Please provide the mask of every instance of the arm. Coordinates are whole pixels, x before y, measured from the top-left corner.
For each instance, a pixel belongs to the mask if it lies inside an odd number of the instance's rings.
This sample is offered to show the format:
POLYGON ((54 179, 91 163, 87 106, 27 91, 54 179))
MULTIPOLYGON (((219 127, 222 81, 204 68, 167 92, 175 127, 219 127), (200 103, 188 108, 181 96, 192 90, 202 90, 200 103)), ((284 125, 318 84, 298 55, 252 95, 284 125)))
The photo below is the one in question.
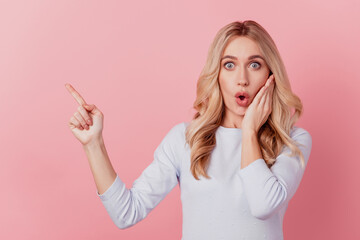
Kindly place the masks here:
MULTIPOLYGON (((239 170, 238 174, 242 180, 245 192, 250 208, 252 214, 256 217, 263 220, 269 217, 284 205, 288 203, 295 193, 301 181, 305 169, 301 168, 300 158, 296 156, 291 157, 287 155, 291 153, 290 149, 286 146, 277 158, 270 170, 262 157, 255 160, 245 167, 239 170)), ((312 145, 312 139, 310 134, 305 130, 301 128, 296 128, 291 134, 292 139, 299 143, 305 145, 299 147, 304 156, 305 166, 307 165, 312 145)))
POLYGON ((256 160, 260 158, 262 158, 262 156, 259 144, 257 139, 257 135, 255 131, 248 130, 250 131, 244 131, 242 135, 242 141, 241 162, 241 169, 245 168, 247 166, 256 160))
POLYGON ((102 193, 106 191, 114 181, 116 176, 116 173, 113 168, 107 153, 104 142, 102 137, 96 141, 90 143, 82 146, 87 156, 89 163, 95 182, 98 192, 102 193))
POLYGON ((112 220, 118 228, 123 229, 129 228, 146 217, 152 209, 154 209, 171 190, 177 185, 179 176, 179 167, 177 163, 177 157, 174 150, 175 146, 178 145, 180 124, 171 129, 154 152, 154 160, 142 173, 134 182, 132 188, 128 189, 117 174, 115 180, 109 188, 102 194, 97 193, 112 220))

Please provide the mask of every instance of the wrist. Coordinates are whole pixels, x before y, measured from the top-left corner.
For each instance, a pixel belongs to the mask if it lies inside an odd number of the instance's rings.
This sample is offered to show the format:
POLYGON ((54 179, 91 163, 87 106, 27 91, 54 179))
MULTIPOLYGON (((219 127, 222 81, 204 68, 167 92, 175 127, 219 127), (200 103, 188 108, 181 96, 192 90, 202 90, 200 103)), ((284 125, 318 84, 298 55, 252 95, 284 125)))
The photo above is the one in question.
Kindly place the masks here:
POLYGON ((257 136, 257 131, 253 129, 244 129, 243 132, 243 136, 257 136))
POLYGON ((83 148, 86 150, 91 149, 95 147, 103 146, 104 145, 104 141, 102 136, 100 136, 92 140, 85 144, 83 144, 83 148))

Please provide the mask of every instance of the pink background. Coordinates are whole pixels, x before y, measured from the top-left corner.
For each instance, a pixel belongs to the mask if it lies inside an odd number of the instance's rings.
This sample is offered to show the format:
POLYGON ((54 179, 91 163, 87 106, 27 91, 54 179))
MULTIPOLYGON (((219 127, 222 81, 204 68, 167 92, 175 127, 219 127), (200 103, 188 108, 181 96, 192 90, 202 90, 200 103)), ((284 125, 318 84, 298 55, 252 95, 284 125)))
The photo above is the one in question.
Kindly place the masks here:
POLYGON ((129 229, 119 230, 112 222, 98 197, 86 156, 79 142, 72 134, 67 125, 70 118, 77 109, 77 104, 63 84, 70 83, 80 92, 87 102, 96 104, 104 114, 104 138, 109 155, 115 169, 129 189, 133 182, 152 161, 154 150, 171 127, 180 122, 190 120, 193 113, 192 106, 195 96, 197 78, 205 62, 208 49, 217 31, 224 25, 237 20, 253 19, 265 27, 276 43, 286 66, 293 90, 303 101, 304 113, 297 125, 309 131, 313 138, 313 148, 303 180, 285 215, 284 224, 285 239, 359 239, 360 198, 359 125, 359 103, 360 77, 359 71, 360 39, 360 5, 358 0, 335 1, 191 1, 93 1, 0 1, 0 108, 1 114, 0 135, 1 157, 0 180, 2 196, 0 202, 0 239, 181 239, 182 220, 180 190, 177 185, 145 219, 129 229))

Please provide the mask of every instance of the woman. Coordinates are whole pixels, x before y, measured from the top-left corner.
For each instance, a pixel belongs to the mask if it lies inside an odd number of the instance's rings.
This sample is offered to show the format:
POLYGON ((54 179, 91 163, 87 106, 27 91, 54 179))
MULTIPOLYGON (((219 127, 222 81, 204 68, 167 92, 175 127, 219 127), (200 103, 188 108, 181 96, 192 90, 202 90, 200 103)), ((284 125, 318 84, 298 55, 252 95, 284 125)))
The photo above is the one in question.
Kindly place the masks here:
POLYGON ((82 144, 87 155, 97 188, 98 195, 114 223, 121 229, 129 228, 146 217, 176 185, 180 184, 183 213, 182 240, 198 239, 283 239, 282 222, 289 201, 295 193, 300 183, 310 154, 312 143, 311 135, 304 129, 294 125, 302 113, 302 102, 291 90, 285 68, 275 44, 266 30, 253 20, 234 22, 223 27, 217 34, 209 50, 208 57, 197 84, 197 97, 193 107, 198 111, 190 122, 183 122, 176 125, 168 132, 155 151, 153 161, 134 182, 132 188, 128 189, 115 172, 107 154, 102 136, 103 114, 95 105, 88 105, 70 85, 65 85, 81 106, 70 120, 69 126, 75 136, 82 144))

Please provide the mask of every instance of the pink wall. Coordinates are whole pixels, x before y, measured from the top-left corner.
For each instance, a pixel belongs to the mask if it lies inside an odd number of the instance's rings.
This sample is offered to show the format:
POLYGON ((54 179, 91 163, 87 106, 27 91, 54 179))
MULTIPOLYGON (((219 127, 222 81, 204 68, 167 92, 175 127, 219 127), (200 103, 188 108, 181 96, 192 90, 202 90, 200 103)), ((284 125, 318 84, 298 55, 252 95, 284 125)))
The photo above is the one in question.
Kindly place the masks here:
POLYGON ((0 187, 3 194, 0 201, 0 239, 145 239, 180 239, 182 215, 179 186, 175 187, 147 218, 128 230, 119 230, 111 221, 96 194, 96 189, 84 151, 67 126, 68 121, 77 108, 77 104, 64 87, 65 82, 71 83, 89 103, 95 103, 105 115, 104 138, 114 168, 129 187, 152 160, 154 150, 173 124, 191 119, 197 78, 204 64, 208 48, 217 31, 226 24, 236 20, 253 19, 265 27, 276 42, 292 82, 293 91, 303 100, 304 113, 297 125, 307 129, 313 137, 313 148, 305 175, 297 193, 290 203, 284 222, 285 239, 359 239, 360 231, 358 226, 360 194, 360 166, 358 150, 360 131, 359 93, 360 87, 359 60, 360 50, 359 1, 284 1, 146 1, 139 2, 123 1, 4 1, 0 1, 0 109, 1 113, 0 136, 1 154, 0 187))

